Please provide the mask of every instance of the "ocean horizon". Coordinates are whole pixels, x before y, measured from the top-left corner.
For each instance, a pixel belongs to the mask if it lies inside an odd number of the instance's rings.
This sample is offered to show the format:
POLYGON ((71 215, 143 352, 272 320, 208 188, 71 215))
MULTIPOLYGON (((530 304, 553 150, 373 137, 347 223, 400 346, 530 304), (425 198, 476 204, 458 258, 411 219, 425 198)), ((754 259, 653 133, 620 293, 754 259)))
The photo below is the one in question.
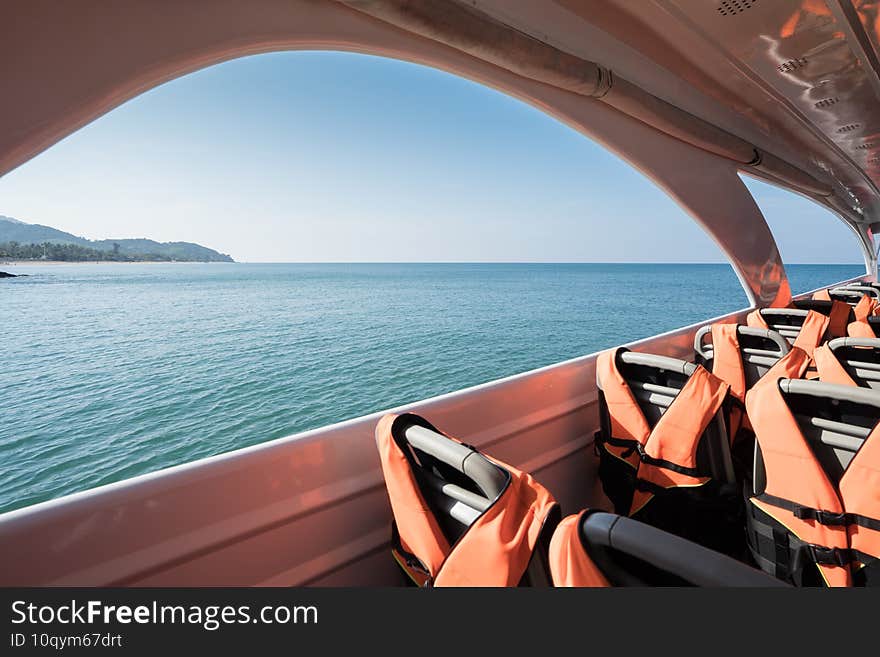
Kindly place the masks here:
MULTIPOLYGON (((62 263, 3 263, 25 277, 0 280, 6 347, 0 379, 4 402, 0 417, 0 457, 6 465, 0 476, 0 513, 59 496, 542 367, 745 308, 748 302, 730 265, 712 263, 62 263)), ((793 291, 802 292, 863 274, 863 265, 787 265, 793 291)))

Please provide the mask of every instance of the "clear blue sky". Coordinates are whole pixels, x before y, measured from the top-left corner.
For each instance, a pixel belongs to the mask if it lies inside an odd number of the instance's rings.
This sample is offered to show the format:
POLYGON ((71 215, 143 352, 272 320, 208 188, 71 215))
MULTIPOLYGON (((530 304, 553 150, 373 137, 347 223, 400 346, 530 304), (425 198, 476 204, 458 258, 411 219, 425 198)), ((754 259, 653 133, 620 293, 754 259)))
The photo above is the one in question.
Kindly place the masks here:
MULTIPOLYGON (((121 106, 0 179, 0 214, 49 225, 91 238, 149 237, 162 241, 183 240, 203 243, 243 261, 723 261, 717 247, 665 194, 614 155, 529 106, 474 83, 422 66, 360 55, 309 52, 262 55, 219 65, 164 85, 121 106), (639 221, 638 232, 617 230, 623 219, 639 221)), ((813 203, 760 183, 748 182, 774 230, 787 262, 861 262, 856 240, 845 226, 813 203)))

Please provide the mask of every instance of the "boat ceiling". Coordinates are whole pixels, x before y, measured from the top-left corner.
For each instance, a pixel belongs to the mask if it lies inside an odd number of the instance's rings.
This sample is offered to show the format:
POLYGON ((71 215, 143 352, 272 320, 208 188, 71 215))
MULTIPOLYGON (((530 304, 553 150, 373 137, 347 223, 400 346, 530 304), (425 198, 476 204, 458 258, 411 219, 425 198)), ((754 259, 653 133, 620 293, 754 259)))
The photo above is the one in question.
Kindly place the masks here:
POLYGON ((784 159, 834 187, 836 195, 851 202, 849 218, 870 225, 880 222, 880 44, 880 0, 571 0, 509 3, 504 0, 475 0, 473 6, 516 29, 557 48, 605 66, 654 95, 784 159))

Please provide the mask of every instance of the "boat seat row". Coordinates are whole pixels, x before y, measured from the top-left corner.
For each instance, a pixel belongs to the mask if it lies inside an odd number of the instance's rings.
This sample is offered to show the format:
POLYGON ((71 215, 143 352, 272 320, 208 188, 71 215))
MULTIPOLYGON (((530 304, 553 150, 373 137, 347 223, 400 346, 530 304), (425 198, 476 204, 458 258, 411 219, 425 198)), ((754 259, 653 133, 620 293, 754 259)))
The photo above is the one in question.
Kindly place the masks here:
POLYGON ((376 437, 393 512, 392 554, 412 583, 423 586, 783 586, 779 580, 727 556, 637 520, 598 510, 587 510, 561 520, 559 507, 547 491, 529 476, 441 433, 418 415, 385 416, 377 426, 376 437))
MULTIPOLYGON (((876 585, 880 579, 880 474, 880 418, 880 339, 833 337, 857 310, 839 301, 817 298, 806 308, 781 309, 802 320, 785 335, 755 321, 784 316, 767 309, 750 314, 753 325, 716 324, 696 331, 693 362, 618 348, 601 353, 597 360, 599 427, 594 444, 599 462, 599 477, 612 509, 589 509, 563 519, 553 496, 530 476, 440 432, 417 415, 387 416, 378 424, 376 437, 394 517, 393 554, 410 579, 419 585, 560 586, 663 585, 876 585)), ((857 288, 862 319, 869 296, 857 288)))
MULTIPOLYGON (((720 380, 700 365, 617 349, 600 355, 597 382, 602 391, 618 376, 635 401, 647 426, 647 437, 637 449, 634 462, 613 448, 617 437, 632 438, 632 406, 600 394, 599 474, 604 489, 617 513, 641 520, 760 567, 781 580, 797 585, 877 586, 880 575, 880 434, 880 394, 875 388, 880 340, 837 339, 815 350, 817 358, 835 358, 852 377, 847 384, 790 377, 803 375, 811 359, 801 349, 779 347, 779 336, 757 335, 746 327, 727 326, 726 335, 741 333, 748 338, 740 344, 741 376, 750 357, 760 359, 746 385, 746 414, 739 417, 741 432, 727 431, 736 438, 732 444, 714 427, 723 417, 729 429, 741 407, 711 401, 720 380), (707 459, 686 463, 680 457, 691 452, 693 440, 699 440, 697 452, 723 454, 729 448, 732 461, 737 447, 752 459, 748 469, 741 467, 736 480, 745 487, 743 499, 723 494, 730 475, 707 459), (665 416, 702 371, 701 393, 689 395, 686 408, 703 422, 688 425, 677 420, 661 439, 671 444, 666 453, 680 456, 658 462, 656 441, 665 416), (679 473, 689 466, 691 481, 669 476, 662 487, 651 489, 650 503, 630 506, 622 490, 637 499, 645 464, 679 473), (677 379, 654 413, 649 412, 650 401, 641 398, 648 366, 674 373, 677 379), (626 366, 627 361, 641 363, 637 371, 626 366), (603 358, 618 367, 601 366, 603 358)), ((696 337, 697 352, 714 371, 717 348, 709 349, 705 343, 706 331, 696 337)), ((727 383, 728 401, 733 401, 733 386, 727 383)), ((820 361, 818 369, 820 376, 828 367, 820 361)), ((661 371, 649 376, 656 378, 666 375, 661 371)))

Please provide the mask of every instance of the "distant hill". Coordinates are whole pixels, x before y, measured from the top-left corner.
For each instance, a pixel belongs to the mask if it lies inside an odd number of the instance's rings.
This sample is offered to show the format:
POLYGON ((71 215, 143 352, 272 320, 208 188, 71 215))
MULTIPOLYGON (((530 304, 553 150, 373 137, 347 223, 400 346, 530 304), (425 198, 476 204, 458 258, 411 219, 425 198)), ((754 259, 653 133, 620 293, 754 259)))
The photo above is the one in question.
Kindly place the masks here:
POLYGON ((171 242, 161 243, 146 238, 90 240, 47 226, 36 224, 29 224, 13 218, 0 215, 0 244, 10 257, 16 257, 9 247, 10 243, 21 245, 70 245, 80 248, 63 251, 72 254, 70 260, 91 260, 96 258, 82 255, 91 252, 107 253, 109 260, 152 260, 198 262, 235 262, 231 257, 195 243, 183 242, 171 242))

